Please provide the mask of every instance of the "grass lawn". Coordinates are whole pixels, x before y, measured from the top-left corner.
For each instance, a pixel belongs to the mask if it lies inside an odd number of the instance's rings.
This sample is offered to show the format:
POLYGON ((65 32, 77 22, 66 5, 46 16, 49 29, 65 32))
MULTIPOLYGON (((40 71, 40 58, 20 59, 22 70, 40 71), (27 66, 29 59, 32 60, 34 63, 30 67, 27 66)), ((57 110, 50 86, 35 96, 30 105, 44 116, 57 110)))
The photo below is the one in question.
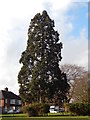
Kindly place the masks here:
MULTIPOLYGON (((2 120, 90 120, 88 116, 64 116, 62 115, 63 116, 59 116, 62 114, 49 114, 48 116, 44 117, 26 117, 26 114, 5 114, 3 115, 2 116, 2 120)), ((65 115, 67 114, 63 114, 65 115)))
POLYGON ((73 116, 75 117, 69 117, 71 116, 67 117, 69 116, 65 117, 61 116, 63 117, 58 116, 60 117, 6 117, 1 119, 4 120, 90 120, 90 119, 87 118, 89 117, 78 116, 80 117, 76 116, 78 117, 73 116))

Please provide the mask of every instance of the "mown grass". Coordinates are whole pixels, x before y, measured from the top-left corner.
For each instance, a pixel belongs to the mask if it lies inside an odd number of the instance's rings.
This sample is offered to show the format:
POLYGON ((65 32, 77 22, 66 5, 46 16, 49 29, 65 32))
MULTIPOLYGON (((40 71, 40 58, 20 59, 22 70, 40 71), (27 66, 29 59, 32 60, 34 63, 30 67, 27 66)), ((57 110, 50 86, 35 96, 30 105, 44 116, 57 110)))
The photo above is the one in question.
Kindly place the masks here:
POLYGON ((27 117, 27 115, 25 114, 1 114, 0 117, 27 117))
MULTIPOLYGON (((72 113, 67 113, 63 112, 65 113, 50 113, 43 115, 46 116, 50 117, 55 116, 70 116, 71 114, 72 113)), ((14 117, 12 116, 17 117, 27 117, 27 115, 25 114, 1 114, 0 116, 3 117, 14 117)), ((72 115, 74 115, 73 113, 72 115)))
POLYGON ((79 116, 81 117, 78 116, 76 118, 75 116, 73 117, 68 116, 70 117, 62 117, 58 116, 60 117, 10 117, 2 118, 2 120, 89 120, 88 117, 79 116))
POLYGON ((40 117, 27 117, 27 115, 25 114, 4 114, 0 117, 2 117, 2 120, 90 120, 90 118, 87 116, 70 116, 70 114, 68 114, 64 113, 64 115, 60 113, 56 113, 58 114, 48 114, 48 116, 40 117))

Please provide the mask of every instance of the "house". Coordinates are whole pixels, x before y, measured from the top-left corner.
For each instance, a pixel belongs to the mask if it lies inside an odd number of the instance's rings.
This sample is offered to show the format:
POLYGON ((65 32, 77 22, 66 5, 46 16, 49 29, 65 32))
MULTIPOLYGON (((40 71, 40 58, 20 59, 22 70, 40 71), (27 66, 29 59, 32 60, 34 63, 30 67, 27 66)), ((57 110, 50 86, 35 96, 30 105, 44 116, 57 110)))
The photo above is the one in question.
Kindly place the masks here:
POLYGON ((11 110, 14 111, 19 111, 20 113, 22 106, 21 98, 17 95, 10 91, 9 92, 7 86, 4 90, 0 90, 0 113, 9 113, 7 112, 11 110))

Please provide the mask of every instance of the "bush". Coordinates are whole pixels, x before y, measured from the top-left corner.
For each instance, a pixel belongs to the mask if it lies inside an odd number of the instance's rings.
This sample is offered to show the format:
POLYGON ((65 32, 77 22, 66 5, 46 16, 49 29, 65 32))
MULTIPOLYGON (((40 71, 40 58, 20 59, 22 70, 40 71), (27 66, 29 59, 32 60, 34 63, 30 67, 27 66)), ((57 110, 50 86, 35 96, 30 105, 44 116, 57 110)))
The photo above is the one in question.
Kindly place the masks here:
POLYGON ((43 113, 48 113, 50 108, 49 104, 44 104, 43 107, 43 113))
POLYGON ((28 105, 28 106, 23 107, 23 111, 25 114, 26 112, 28 117, 33 116, 37 116, 38 114, 36 110, 33 106, 28 105))
POLYGON ((77 115, 85 115, 83 116, 88 115, 90 115, 90 103, 72 103, 68 105, 69 107, 70 112, 75 113, 77 115))
POLYGON ((34 103, 32 104, 27 106, 23 108, 24 113, 27 113, 28 116, 41 116, 48 113, 49 111, 49 105, 48 104, 40 103, 34 103))

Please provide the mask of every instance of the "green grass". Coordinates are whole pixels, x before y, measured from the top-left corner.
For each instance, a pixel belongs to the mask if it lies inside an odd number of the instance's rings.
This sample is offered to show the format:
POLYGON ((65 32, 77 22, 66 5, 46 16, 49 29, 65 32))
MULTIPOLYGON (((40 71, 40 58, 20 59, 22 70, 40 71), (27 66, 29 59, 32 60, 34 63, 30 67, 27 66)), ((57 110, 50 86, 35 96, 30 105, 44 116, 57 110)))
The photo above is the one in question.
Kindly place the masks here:
POLYGON ((18 114, 17 116, 17 114, 13 116, 12 113, 11 115, 7 115, 7 117, 5 117, 5 114, 2 119, 3 120, 89 120, 88 117, 89 116, 54 116, 53 114, 53 116, 39 117, 26 117, 26 115, 24 114, 18 114), (23 116, 22 117, 22 115, 23 115, 23 116))
POLYGON ((25 114, 4 114, 0 115, 0 117, 27 117, 27 115, 25 114))
POLYGON ((90 117, 86 116, 70 116, 69 112, 68 114, 66 113, 65 112, 63 117, 63 114, 59 113, 55 114, 50 114, 49 112, 48 116, 44 117, 26 117, 26 114, 3 114, 2 116, 2 120, 90 120, 90 119, 87 119, 90 117))
MULTIPOLYGON (((48 113, 48 116, 70 116, 72 114, 68 112, 69 113, 65 112, 64 113, 58 112, 60 113, 48 113)), ((72 115, 74 115, 73 113, 72 115)))
POLYGON ((68 116, 70 117, 10 117, 2 118, 2 120, 89 120, 88 117, 82 117, 84 116, 77 117, 79 116, 75 117, 76 116, 72 117, 68 116))

